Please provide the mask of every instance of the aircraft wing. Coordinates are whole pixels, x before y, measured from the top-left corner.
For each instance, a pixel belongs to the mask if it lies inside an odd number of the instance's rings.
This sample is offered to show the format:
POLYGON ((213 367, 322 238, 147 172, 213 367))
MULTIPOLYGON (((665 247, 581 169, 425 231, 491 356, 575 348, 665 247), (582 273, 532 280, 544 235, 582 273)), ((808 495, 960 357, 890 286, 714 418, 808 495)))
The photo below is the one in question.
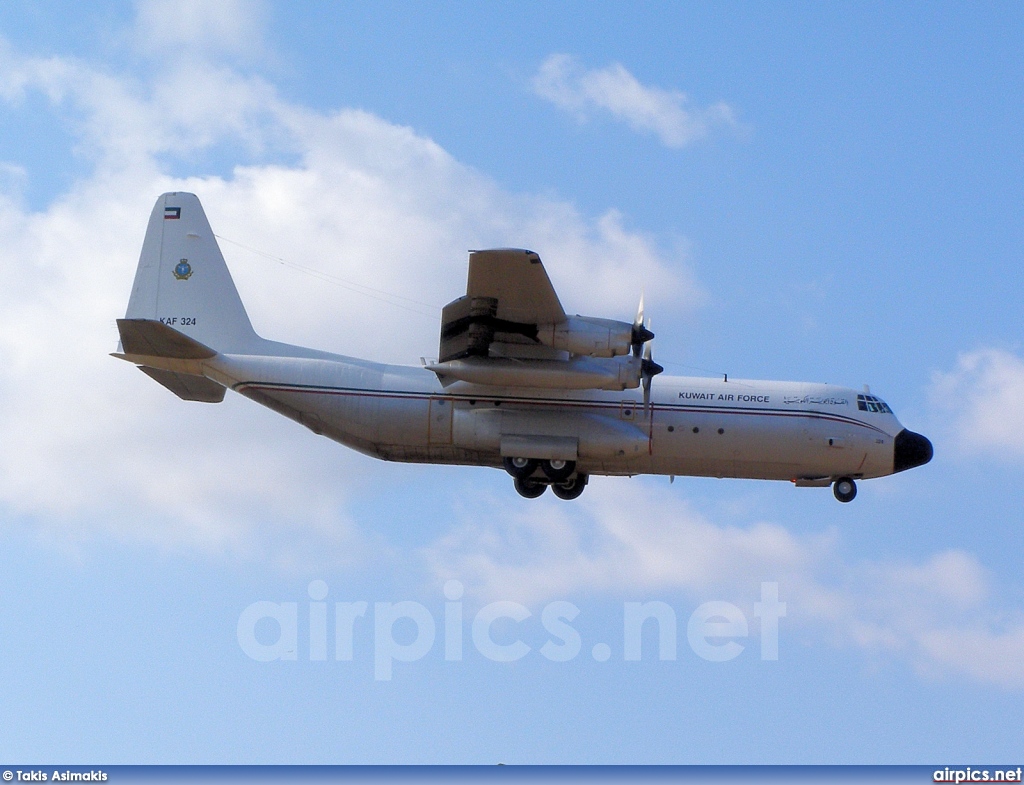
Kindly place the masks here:
POLYGON ((503 387, 624 390, 639 387, 645 366, 656 374, 661 367, 640 357, 640 347, 654 336, 642 324, 642 312, 634 323, 576 315, 567 317, 537 253, 519 248, 470 251, 467 293, 443 308, 439 360, 425 366, 436 374, 444 386, 457 382, 503 387))
POLYGON ((472 356, 488 356, 488 353, 507 356, 523 356, 524 351, 531 357, 549 359, 562 355, 541 345, 537 340, 538 326, 564 323, 566 315, 537 253, 520 249, 495 249, 470 252, 467 294, 443 308, 439 358, 440 362, 472 356))
POLYGON ((501 320, 532 324, 558 323, 565 319, 565 313, 538 254, 531 251, 515 249, 498 249, 470 252, 467 297, 479 297, 494 298, 498 300, 496 317, 501 320))

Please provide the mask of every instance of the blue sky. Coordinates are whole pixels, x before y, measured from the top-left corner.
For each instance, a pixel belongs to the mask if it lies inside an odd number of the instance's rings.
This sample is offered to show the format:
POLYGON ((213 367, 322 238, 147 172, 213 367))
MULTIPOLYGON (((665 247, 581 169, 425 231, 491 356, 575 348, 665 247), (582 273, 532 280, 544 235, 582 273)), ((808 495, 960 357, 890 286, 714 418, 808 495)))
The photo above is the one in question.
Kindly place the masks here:
MULTIPOLYGON (((1019 477, 1024 458, 1024 347, 1021 323, 1023 12, 1017 4, 485 4, 183 4, 9 3, 0 8, 0 630, 0 758, 25 762, 937 763, 1020 760, 1024 679, 1024 594, 1019 477), (185 403, 111 357, 152 201, 164 190, 194 190, 204 203, 257 330, 272 338, 406 364, 436 352, 436 308, 463 292, 467 248, 516 244, 539 251, 568 310, 628 319, 642 289, 658 336, 654 356, 672 373, 871 384, 907 426, 932 438, 937 456, 926 468, 861 484, 856 502, 839 506, 828 491, 749 481, 598 477, 577 503, 521 500, 500 471, 382 464, 334 445, 234 395, 218 406, 185 403), (395 663, 391 681, 375 680, 374 603, 420 602, 438 623, 438 640, 421 660, 395 663), (307 585, 326 581, 328 602, 367 601, 349 661, 310 661, 307 585), (260 663, 245 655, 236 630, 243 610, 257 601, 298 604, 298 659, 260 663), (732 602, 751 621, 743 652, 730 662, 706 662, 687 645, 687 619, 707 601, 732 602), (667 603, 679 619, 677 658, 657 660, 657 638, 646 629, 642 662, 624 661, 624 602, 667 603), (520 661, 496 663, 472 647, 472 616, 490 601, 521 602, 533 616, 495 625, 495 637, 532 648, 520 661), (565 663, 546 660, 541 612, 553 600, 574 603, 582 652, 565 663), (754 608, 763 582, 777 583, 788 614, 780 622, 778 661, 762 661, 754 608), (464 660, 444 661, 444 584, 454 578, 464 585, 464 660), (267 256, 349 282, 334 287, 267 256), (591 656, 597 642, 610 646, 607 662, 591 656)), ((394 639, 408 644, 416 629, 401 621, 394 639)))

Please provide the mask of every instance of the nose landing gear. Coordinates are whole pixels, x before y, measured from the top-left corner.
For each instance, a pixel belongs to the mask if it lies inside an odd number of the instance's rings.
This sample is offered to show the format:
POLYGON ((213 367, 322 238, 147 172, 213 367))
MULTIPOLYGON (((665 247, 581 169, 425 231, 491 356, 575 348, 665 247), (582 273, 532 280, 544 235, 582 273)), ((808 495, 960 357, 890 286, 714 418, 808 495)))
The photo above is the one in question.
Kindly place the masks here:
POLYGON ((843 503, 849 503, 857 496, 857 487, 855 481, 848 477, 843 477, 836 480, 833 485, 833 492, 836 499, 843 503))

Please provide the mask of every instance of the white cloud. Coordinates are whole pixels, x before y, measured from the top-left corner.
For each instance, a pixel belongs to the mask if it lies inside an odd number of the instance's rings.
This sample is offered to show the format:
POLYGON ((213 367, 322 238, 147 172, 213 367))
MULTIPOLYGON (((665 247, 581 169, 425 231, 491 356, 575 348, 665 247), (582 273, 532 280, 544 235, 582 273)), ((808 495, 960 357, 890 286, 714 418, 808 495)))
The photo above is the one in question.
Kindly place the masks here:
POLYGON ((537 95, 584 120, 596 110, 607 112, 639 132, 654 132, 667 147, 680 148, 705 137, 716 127, 737 127, 734 110, 723 101, 704 108, 691 108, 686 94, 679 91, 644 85, 618 62, 601 69, 585 70, 572 56, 554 53, 543 62, 531 83, 537 95))
POLYGON ((482 599, 512 599, 527 603, 572 598, 574 594, 604 594, 633 600, 668 599, 679 592, 697 601, 724 599, 741 605, 758 599, 761 581, 778 581, 781 599, 789 604, 785 624, 791 632, 814 630, 838 645, 855 647, 871 655, 902 658, 927 676, 966 676, 974 680, 1009 688, 1024 688, 1024 617, 1003 614, 994 609, 989 576, 973 556, 956 550, 937 553, 922 562, 849 562, 843 559, 836 534, 795 535, 778 524, 760 522, 744 526, 723 526, 708 520, 670 492, 647 483, 603 478, 572 506, 553 500, 531 504, 529 514, 498 513, 496 500, 481 498, 463 512, 464 523, 422 551, 438 582, 456 577, 482 599))
POLYGON ((136 21, 134 35, 138 47, 146 52, 161 53, 168 51, 214 54, 220 57, 227 53, 252 57, 264 54, 263 39, 264 20, 267 12, 264 3, 253 0, 219 0, 215 3, 198 0, 177 0, 172 8, 160 0, 142 0, 136 3, 136 21))
MULTIPOLYGON (((709 522, 676 496, 627 480, 604 478, 592 484, 580 500, 571 505, 553 502, 530 505, 528 513, 505 515, 499 520, 480 511, 496 507, 496 500, 479 500, 479 508, 466 512, 467 522, 427 550, 425 554, 441 578, 457 577, 489 597, 505 596, 530 601, 578 591, 656 590, 681 589, 700 591, 718 588, 734 589, 736 575, 778 575, 779 569, 800 573, 817 550, 829 550, 830 536, 799 543, 782 526, 763 524, 746 529, 719 526, 709 522)), ((752 585, 759 585, 760 578, 751 577, 752 585)))
MULTIPOLYGON (((531 247, 544 255, 567 308, 628 319, 641 286, 677 304, 693 290, 678 259, 672 265, 648 238, 628 231, 615 211, 591 220, 569 204, 531 195, 506 193, 484 175, 460 163, 429 139, 363 111, 316 112, 284 101, 268 82, 171 47, 162 49, 150 74, 117 75, 75 59, 23 57, 0 46, 0 83, 9 102, 34 91, 50 98, 55 118, 72 119, 78 152, 94 163, 93 172, 38 213, 0 198, 0 262, 6 274, 0 297, 0 506, 51 530, 81 533, 97 526, 124 536, 244 553, 273 562, 316 551, 321 559, 351 560, 372 543, 347 517, 348 500, 367 475, 388 470, 237 398, 215 406, 183 403, 130 367, 107 356, 118 342, 114 321, 125 309, 148 215, 155 197, 166 189, 198 192, 217 234, 346 280, 439 306, 463 292, 468 248, 507 245, 531 247), (237 166, 230 176, 169 177, 162 162, 227 142, 263 162, 237 166)), ((408 362, 436 353, 438 322, 299 274, 225 242, 225 253, 256 328, 267 337, 386 360, 408 362)), ((141 6, 139 36, 188 36, 198 6, 191 6, 182 28, 154 30, 154 6, 141 6)), ((230 15, 214 23, 218 36, 243 27, 230 15)), ((33 176, 8 165, 11 182, 33 176)))
POLYGON ((965 629, 936 629, 921 633, 917 642, 929 658, 929 666, 936 669, 951 669, 965 673, 977 681, 1009 687, 1024 688, 1024 667, 1024 625, 1018 624, 1004 631, 995 631, 979 625, 965 629))
POLYGON ((1024 359, 1006 350, 988 348, 960 354, 955 371, 936 374, 933 380, 933 398, 937 407, 947 414, 955 438, 961 446, 971 451, 985 451, 1018 458, 1024 457, 1024 359))

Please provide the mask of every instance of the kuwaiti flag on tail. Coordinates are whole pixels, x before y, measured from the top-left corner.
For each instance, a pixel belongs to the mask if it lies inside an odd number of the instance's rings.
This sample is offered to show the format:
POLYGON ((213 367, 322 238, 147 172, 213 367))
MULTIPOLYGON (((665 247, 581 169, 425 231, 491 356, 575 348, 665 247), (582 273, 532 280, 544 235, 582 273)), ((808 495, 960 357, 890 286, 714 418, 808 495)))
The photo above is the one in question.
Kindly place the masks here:
POLYGON ((164 219, 180 219, 181 211, 181 207, 164 207, 164 219))

